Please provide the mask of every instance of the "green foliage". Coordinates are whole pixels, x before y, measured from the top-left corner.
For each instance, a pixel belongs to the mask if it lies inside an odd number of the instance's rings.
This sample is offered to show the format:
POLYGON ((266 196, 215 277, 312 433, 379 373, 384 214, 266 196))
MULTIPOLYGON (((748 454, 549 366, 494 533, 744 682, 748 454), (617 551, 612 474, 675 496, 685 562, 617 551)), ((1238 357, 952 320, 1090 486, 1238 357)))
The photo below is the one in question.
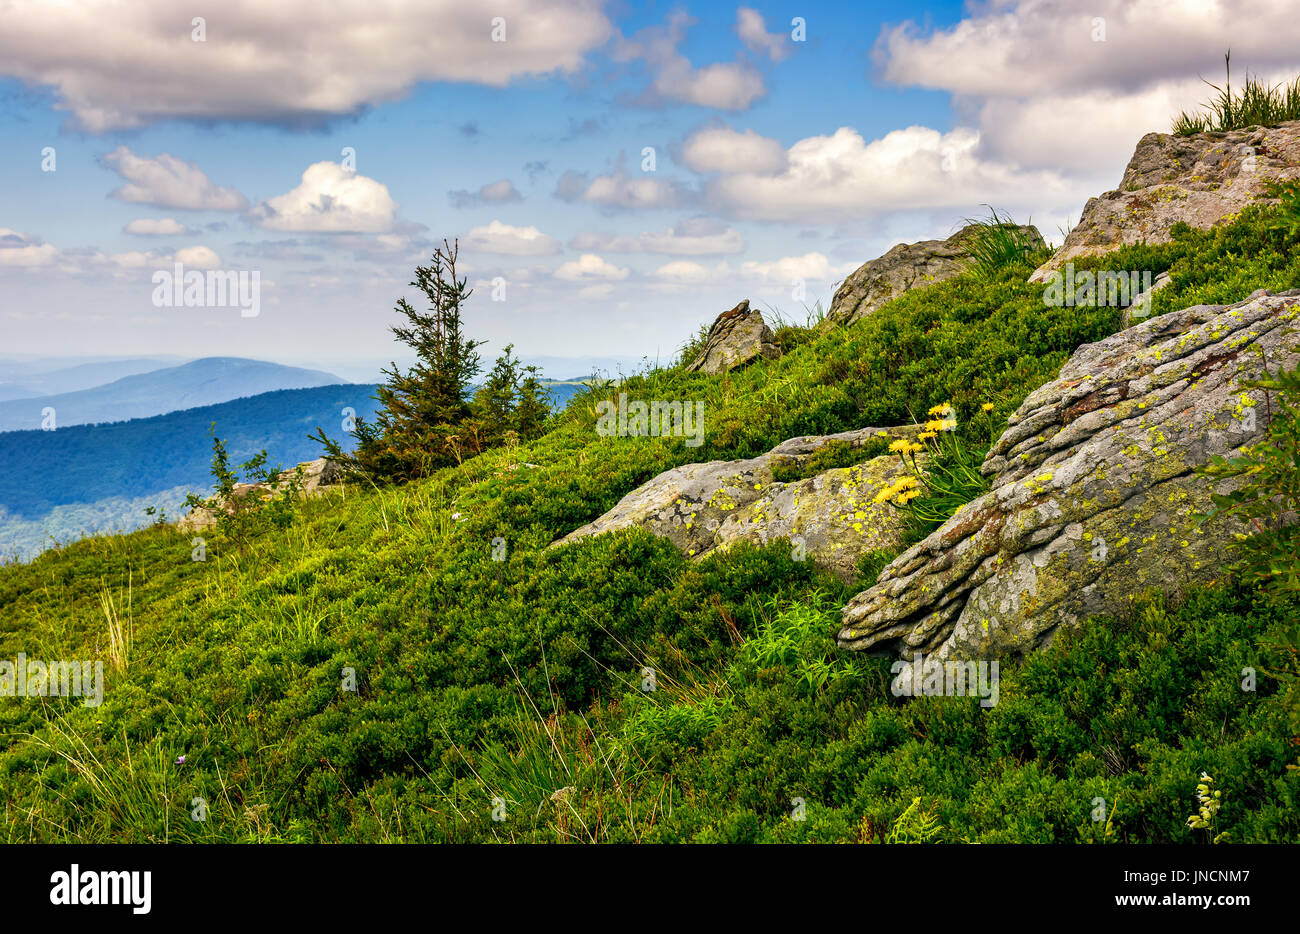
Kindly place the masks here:
POLYGON ((1174 121, 1172 131, 1177 135, 1186 136, 1204 132, 1222 132, 1257 126, 1275 126, 1281 123, 1300 119, 1300 76, 1288 83, 1269 86, 1248 73, 1242 91, 1236 95, 1231 89, 1230 52, 1225 55, 1226 82, 1223 88, 1206 81, 1217 93, 1206 103, 1204 112, 1191 114, 1182 111, 1174 121))
MULTIPOLYGON (((1132 612, 1058 632, 1049 648, 1001 667, 999 704, 983 709, 973 697, 893 697, 889 661, 842 653, 832 644, 840 608, 856 589, 792 557, 788 543, 736 547, 694 562, 646 531, 626 531, 548 548, 662 470, 691 462, 758 455, 791 436, 910 424, 929 407, 947 402, 961 414, 995 403, 987 425, 965 417, 953 433, 971 451, 1082 343, 1099 340, 1119 326, 1116 309, 1046 307, 1040 289, 1010 270, 986 283, 967 276, 906 294, 849 328, 829 328, 782 356, 716 378, 656 368, 586 390, 533 441, 492 449, 407 484, 302 501, 289 527, 260 530, 237 561, 192 561, 190 540, 167 527, 89 539, 0 572, 0 657, 101 658, 108 652, 102 596, 129 593, 130 666, 109 671, 100 708, 64 697, 0 703, 0 760, 13 842, 117 842, 159 839, 462 842, 854 841, 894 837, 987 842, 1075 842, 1103 796, 1116 843, 1191 842, 1187 807, 1202 771, 1231 791, 1215 822, 1235 843, 1300 841, 1300 775, 1292 672, 1295 601, 1235 581, 1173 601, 1157 595, 1135 600, 1132 612), (705 444, 689 449, 680 438, 604 437, 594 431, 596 403, 621 390, 632 398, 703 400, 708 414, 705 444), (195 827, 187 814, 193 796, 209 801, 209 821, 195 827), (1265 672, 1254 691, 1242 690, 1243 668, 1265 672), (508 820, 491 819, 499 797, 508 820)), ((1154 311, 1296 286, 1299 246, 1272 211, 1246 211, 1234 223, 1098 258, 1096 268, 1170 270, 1173 282, 1155 297, 1154 311)))
POLYGON ((475 394, 471 407, 476 424, 476 432, 481 445, 487 447, 534 440, 544 433, 546 423, 551 413, 536 367, 521 368, 519 360, 513 356, 513 345, 507 345, 484 384, 475 394))
POLYGON ((380 406, 373 425, 359 418, 353 429, 358 442, 356 452, 345 456, 318 426, 316 439, 325 447, 326 455, 349 473, 363 475, 372 481, 408 481, 478 453, 486 446, 480 436, 479 426, 470 420, 470 387, 481 366, 476 349, 482 342, 469 339, 462 332, 461 309, 472 293, 465 278, 457 278, 458 245, 446 242, 435 248, 429 266, 417 266, 411 285, 423 292, 429 303, 429 312, 419 312, 404 298, 399 299, 395 310, 406 319, 406 324, 391 326, 395 337, 414 351, 417 362, 405 373, 394 363, 383 371, 387 380, 378 387, 377 396, 380 406))
POLYGON ((996 209, 990 207, 990 216, 980 219, 965 219, 970 231, 963 245, 973 262, 969 275, 985 281, 993 279, 1009 269, 1034 268, 1051 255, 1040 240, 1018 225, 1008 216, 1001 216, 996 209))
POLYGON ((184 503, 190 509, 207 511, 215 517, 217 526, 227 539, 241 552, 245 551, 254 537, 270 528, 285 529, 293 523, 301 490, 303 470, 298 465, 292 473, 285 473, 281 467, 267 468, 267 453, 264 449, 248 459, 236 470, 230 466, 226 443, 214 434, 211 473, 214 480, 214 493, 206 498, 191 492, 184 503), (246 483, 263 485, 264 490, 239 488, 241 472, 246 483))

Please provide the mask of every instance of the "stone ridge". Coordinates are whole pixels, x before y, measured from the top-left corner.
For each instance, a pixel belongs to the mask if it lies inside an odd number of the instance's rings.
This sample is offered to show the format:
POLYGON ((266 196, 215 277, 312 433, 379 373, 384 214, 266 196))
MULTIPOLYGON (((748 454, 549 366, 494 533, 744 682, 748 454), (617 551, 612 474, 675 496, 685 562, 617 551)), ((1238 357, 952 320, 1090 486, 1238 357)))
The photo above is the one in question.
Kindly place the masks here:
MULTIPOLYGON (((964 659, 1019 654, 1048 643, 1059 625, 1074 626, 1087 616, 1121 613, 1134 596, 1152 587, 1174 594, 1193 584, 1210 583, 1221 573, 1224 552, 1244 527, 1227 519, 1199 524, 1194 515, 1210 510, 1211 482, 1195 472, 1214 455, 1229 456, 1264 437, 1268 419, 1262 390, 1242 390, 1239 382, 1300 363, 1300 289, 1274 296, 1262 291, 1233 306, 1195 306, 1157 318, 1077 350, 1055 380, 1026 397, 981 468, 994 487, 880 572, 876 583, 844 608, 838 642, 843 648, 914 656, 917 652, 964 659)), ((1227 479, 1212 487, 1223 494, 1234 487, 1227 479)))

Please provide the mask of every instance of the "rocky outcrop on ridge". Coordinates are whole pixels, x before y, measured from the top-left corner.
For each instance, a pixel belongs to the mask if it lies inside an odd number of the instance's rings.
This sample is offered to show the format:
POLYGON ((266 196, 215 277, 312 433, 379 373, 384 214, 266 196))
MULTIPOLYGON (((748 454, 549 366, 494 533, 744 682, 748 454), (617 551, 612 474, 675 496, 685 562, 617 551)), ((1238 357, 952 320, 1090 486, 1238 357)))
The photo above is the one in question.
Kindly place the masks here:
POLYGON ((688 371, 700 371, 710 375, 718 375, 759 358, 776 359, 783 353, 760 312, 750 309, 748 300, 743 300, 734 308, 719 315, 711 327, 704 347, 693 362, 687 367, 688 371))
POLYGON ((1199 524, 1193 514, 1210 510, 1210 491, 1229 492, 1235 480, 1212 483, 1194 472, 1214 455, 1229 456, 1262 438, 1269 421, 1262 391, 1241 389, 1239 382, 1300 363, 1300 290, 1275 295, 1262 291, 1230 306, 1202 305, 1163 315, 1076 350, 1055 380, 1032 393, 1018 409, 982 466, 994 489, 961 509, 946 524, 884 568, 875 585, 854 598, 844 610, 838 643, 848 649, 965 660, 1022 653, 1047 643, 1060 626, 1074 626, 1090 615, 1121 612, 1134 596, 1151 587, 1169 593, 1219 578, 1227 547, 1244 527, 1222 518, 1199 524))
POLYGON ((881 455, 854 466, 828 469, 805 479, 780 483, 773 473, 780 465, 797 466, 836 441, 857 448, 882 438, 914 440, 922 426, 889 429, 867 428, 833 435, 795 437, 752 459, 691 464, 666 471, 629 493, 610 511, 555 543, 560 545, 605 532, 638 526, 669 539, 683 552, 696 558, 743 540, 761 544, 777 538, 789 538, 801 556, 849 581, 854 577, 859 557, 874 549, 899 545, 904 524, 904 515, 887 505, 872 502, 879 491, 909 473, 897 455, 881 455))
MULTIPOLYGON (((836 292, 826 318, 826 325, 847 325, 855 322, 904 292, 951 278, 959 274, 970 264, 966 244, 979 225, 967 225, 946 240, 932 240, 896 245, 882 256, 865 263, 847 278, 836 292)), ((1018 229, 1041 244, 1043 239, 1035 227, 1025 226, 1018 229)))
POLYGON ((1088 200, 1080 219, 1051 259, 1032 274, 1030 281, 1044 281, 1051 272, 1078 256, 1103 254, 1121 246, 1143 241, 1154 244, 1171 241, 1170 228, 1180 220, 1195 228, 1207 228, 1232 217, 1252 203, 1268 200, 1267 182, 1300 178, 1300 121, 1269 128, 1258 127, 1226 132, 1208 132, 1185 137, 1151 132, 1142 138, 1124 173, 1119 189, 1088 200))
MULTIPOLYGON (((320 495, 328 489, 343 483, 343 474, 338 466, 324 457, 297 465, 303 471, 300 493, 305 496, 320 495)), ((209 510, 197 507, 178 520, 177 527, 181 532, 193 532, 213 526, 216 522, 216 516, 209 510)), ((237 499, 252 495, 262 495, 275 492, 279 485, 272 486, 262 483, 239 483, 234 487, 233 494, 237 499)), ((281 477, 287 480, 293 476, 294 468, 281 472, 281 477)))

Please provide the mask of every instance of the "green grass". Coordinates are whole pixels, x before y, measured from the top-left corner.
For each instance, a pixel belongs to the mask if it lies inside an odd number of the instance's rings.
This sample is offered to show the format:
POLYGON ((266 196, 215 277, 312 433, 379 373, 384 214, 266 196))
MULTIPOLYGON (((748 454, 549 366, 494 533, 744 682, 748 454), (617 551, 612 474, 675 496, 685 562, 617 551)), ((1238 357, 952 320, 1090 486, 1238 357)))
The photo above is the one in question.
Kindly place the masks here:
MULTIPOLYGON (((0 772, 10 841, 765 841, 906 839, 1073 842, 1092 833, 1093 797, 1117 800, 1113 840, 1191 842, 1185 822, 1199 772, 1210 771, 1225 797, 1216 825, 1238 842, 1300 839, 1293 697, 1268 674, 1250 696, 1239 690, 1242 666, 1280 672, 1289 610, 1227 585, 1169 607, 1155 594, 1122 619, 1099 621, 1002 673, 1001 702, 987 711, 968 698, 893 698, 888 661, 842 654, 831 645, 840 606, 859 589, 792 559, 789 545, 744 546, 694 562, 648 532, 632 531, 546 548, 664 469, 690 462, 757 455, 790 436, 910 424, 944 401, 969 414, 992 402, 998 425, 1078 347, 1118 328, 1118 309, 1046 307, 1025 258, 986 278, 971 273, 906 295, 850 327, 820 331, 782 356, 715 379, 664 367, 627 377, 619 388, 635 398, 705 401, 708 433, 699 449, 675 439, 598 437, 593 406, 614 389, 592 384, 537 442, 491 452, 403 488, 351 488, 305 502, 288 528, 262 531, 242 551, 212 532, 205 562, 191 561, 191 539, 168 527, 84 540, 0 571, 0 658, 110 659, 118 631, 131 635, 123 666, 105 665, 105 701, 97 709, 63 698, 0 701, 0 772), (194 798, 206 801, 207 821, 189 820, 194 798), (496 538, 507 541, 505 561, 492 560, 496 538), (507 820, 492 820, 498 798, 507 820)), ((1241 299, 1256 289, 1300 287, 1300 241, 1275 213, 1249 210, 1232 225, 1075 264, 1172 273, 1152 311, 1241 299)), ((963 418, 957 436, 967 445, 987 444, 987 427, 963 418)))
POLYGON ((1225 56, 1226 81, 1223 87, 1207 82, 1216 92, 1200 112, 1190 114, 1184 111, 1175 119, 1172 130, 1176 135, 1185 136, 1206 132, 1223 132, 1257 126, 1275 126, 1284 122, 1300 120, 1300 75, 1289 83, 1266 85, 1255 76, 1247 74, 1243 87, 1235 92, 1231 89, 1230 54, 1225 56))

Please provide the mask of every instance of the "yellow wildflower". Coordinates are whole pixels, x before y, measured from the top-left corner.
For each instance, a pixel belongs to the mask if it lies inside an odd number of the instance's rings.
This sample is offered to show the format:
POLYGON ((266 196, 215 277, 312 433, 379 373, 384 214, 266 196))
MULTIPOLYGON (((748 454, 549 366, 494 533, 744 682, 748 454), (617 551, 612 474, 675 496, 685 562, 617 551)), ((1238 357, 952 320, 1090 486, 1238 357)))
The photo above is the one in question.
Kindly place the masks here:
POLYGON ((987 412, 991 412, 994 408, 994 403, 984 403, 982 406, 982 411, 987 412))
POLYGON ((921 432, 918 436, 919 440, 923 441, 931 439, 937 436, 937 431, 931 430, 921 432))
POLYGON ((903 439, 901 439, 891 443, 889 446, 889 451, 893 453, 898 453, 900 454, 907 453, 909 446, 909 442, 903 439))

